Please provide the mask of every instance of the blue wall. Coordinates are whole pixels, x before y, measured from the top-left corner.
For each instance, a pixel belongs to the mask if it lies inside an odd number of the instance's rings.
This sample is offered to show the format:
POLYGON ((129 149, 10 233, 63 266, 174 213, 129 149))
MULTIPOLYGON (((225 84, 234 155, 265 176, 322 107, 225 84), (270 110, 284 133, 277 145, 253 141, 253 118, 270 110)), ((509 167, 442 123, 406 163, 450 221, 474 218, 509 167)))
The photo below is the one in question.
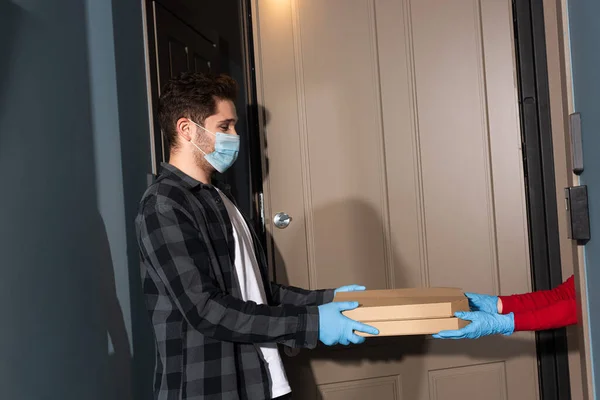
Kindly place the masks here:
POLYGON ((149 399, 153 350, 140 293, 140 277, 133 225, 137 202, 146 185, 146 174, 149 170, 148 123, 145 84, 141 1, 52 0, 0 0, 0 253, 1 257, 0 302, 2 313, 0 334, 0 399, 149 399))
POLYGON ((584 166, 585 170, 580 183, 588 185, 590 206, 591 232, 592 239, 585 248, 587 291, 591 334, 592 358, 596 393, 600 384, 600 0, 569 0, 568 8, 574 95, 575 111, 580 112, 582 116, 582 128, 584 152, 584 166))

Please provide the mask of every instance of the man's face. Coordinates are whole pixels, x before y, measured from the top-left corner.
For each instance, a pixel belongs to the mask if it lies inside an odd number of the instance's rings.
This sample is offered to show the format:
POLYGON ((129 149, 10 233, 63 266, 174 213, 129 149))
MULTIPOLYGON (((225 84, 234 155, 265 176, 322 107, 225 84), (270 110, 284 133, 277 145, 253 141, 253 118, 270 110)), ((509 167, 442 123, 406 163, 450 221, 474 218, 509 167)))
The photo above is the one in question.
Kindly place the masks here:
MULTIPOLYGON (((234 103, 229 100, 217 100, 216 107, 216 113, 205 119, 204 128, 212 133, 207 132, 194 124, 190 124, 190 128, 192 132, 192 139, 207 155, 215 150, 215 134, 218 132, 228 134, 237 135, 235 128, 237 121, 236 109, 234 103)), ((191 149, 194 151, 194 159, 199 167, 206 171, 214 172, 214 168, 206 160, 203 153, 194 148, 191 149)), ((199 124, 200 121, 193 121, 199 124)))
POLYGON ((229 134, 238 134, 235 130, 235 125, 237 122, 237 115, 235 106, 233 102, 229 100, 217 100, 216 113, 207 118, 205 121, 204 127, 209 131, 215 133, 219 132, 229 134))

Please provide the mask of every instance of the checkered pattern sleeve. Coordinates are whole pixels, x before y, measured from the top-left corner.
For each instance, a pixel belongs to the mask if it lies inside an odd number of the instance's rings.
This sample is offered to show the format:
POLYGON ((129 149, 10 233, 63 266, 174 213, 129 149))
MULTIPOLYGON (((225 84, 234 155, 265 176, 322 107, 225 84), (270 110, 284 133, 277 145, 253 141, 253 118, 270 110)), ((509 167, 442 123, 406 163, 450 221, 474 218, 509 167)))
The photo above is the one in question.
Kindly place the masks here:
POLYGON ((139 223, 139 237, 142 256, 149 261, 150 266, 166 287, 172 302, 190 325, 207 337, 222 341, 246 343, 257 343, 276 342, 292 347, 314 348, 318 341, 318 308, 314 306, 303 306, 293 305, 271 306, 238 299, 220 290, 218 283, 211 275, 211 261, 216 260, 216 255, 210 254, 207 246, 198 235, 198 229, 191 214, 175 202, 150 202, 144 206, 139 223))
POLYGON ((286 286, 273 282, 271 284, 271 289, 273 297, 273 301, 277 304, 288 304, 298 306, 318 306, 332 302, 334 297, 334 289, 316 290, 307 290, 290 286, 286 286))

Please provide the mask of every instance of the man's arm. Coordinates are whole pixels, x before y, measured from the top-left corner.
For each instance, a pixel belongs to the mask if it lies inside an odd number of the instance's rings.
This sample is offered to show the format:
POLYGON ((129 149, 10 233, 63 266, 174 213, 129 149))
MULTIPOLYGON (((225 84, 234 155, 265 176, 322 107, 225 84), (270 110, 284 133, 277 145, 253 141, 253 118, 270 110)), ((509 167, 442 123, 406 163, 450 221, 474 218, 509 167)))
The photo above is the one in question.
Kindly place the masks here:
POLYGON ((271 290, 275 304, 282 305, 309 306, 317 306, 329 303, 333 301, 335 289, 316 290, 312 291, 290 286, 285 286, 271 281, 271 290))
POLYGON ((276 342, 291 347, 313 348, 317 345, 319 333, 319 312, 317 306, 303 306, 285 305, 277 307, 243 301, 223 292, 215 280, 210 274, 210 257, 208 248, 201 239, 190 215, 181 207, 174 203, 170 204, 147 204, 138 223, 139 241, 143 256, 148 260, 153 271, 167 289, 171 299, 190 325, 207 336, 222 341, 253 343, 276 342))

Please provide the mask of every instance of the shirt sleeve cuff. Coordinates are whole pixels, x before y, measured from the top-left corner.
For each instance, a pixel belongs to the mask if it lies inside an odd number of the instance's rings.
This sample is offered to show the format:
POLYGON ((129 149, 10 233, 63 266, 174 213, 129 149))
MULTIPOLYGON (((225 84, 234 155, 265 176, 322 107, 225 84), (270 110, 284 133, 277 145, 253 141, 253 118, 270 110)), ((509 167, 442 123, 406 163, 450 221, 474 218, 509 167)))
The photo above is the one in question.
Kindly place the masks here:
POLYGON ((524 319, 522 315, 517 313, 513 313, 514 315, 514 331, 517 332, 531 330, 531 327, 529 327, 528 328, 526 319, 524 319))
POLYGON ((318 297, 320 297, 320 301, 318 305, 321 305, 330 303, 334 300, 335 294, 335 289, 325 289, 327 290, 322 290, 321 296, 318 297))
POLYGON ((502 303, 502 314, 506 315, 512 312, 514 313, 517 309, 516 303, 513 297, 511 296, 499 296, 499 298, 502 303))
POLYGON ((301 315, 298 322, 298 335, 294 347, 313 349, 318 345, 319 335, 319 311, 317 306, 311 306, 306 308, 307 312, 301 315))

